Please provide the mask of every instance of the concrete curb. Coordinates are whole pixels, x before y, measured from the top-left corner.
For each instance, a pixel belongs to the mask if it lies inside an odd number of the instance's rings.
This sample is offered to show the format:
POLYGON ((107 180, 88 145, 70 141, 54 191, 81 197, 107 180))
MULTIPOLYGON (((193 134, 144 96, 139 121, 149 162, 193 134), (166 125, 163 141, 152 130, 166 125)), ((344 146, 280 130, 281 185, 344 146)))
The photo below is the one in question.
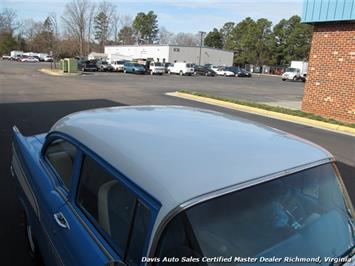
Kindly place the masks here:
POLYGON ((76 76, 80 74, 81 73, 67 73, 57 72, 50 69, 39 69, 38 71, 49 75, 56 76, 76 76))
POLYGON ((294 116, 290 115, 262 109, 228 102, 210 98, 199 96, 178 92, 173 92, 169 93, 166 93, 166 95, 191 100, 222 107, 231 109, 250 113, 268 117, 295 123, 300 124, 331 131, 348 135, 355 136, 355 128, 352 128, 340 125, 333 124, 324 122, 302 117, 294 116))
POLYGON ((279 77, 281 80, 282 76, 282 75, 269 74, 257 73, 252 73, 252 75, 260 76, 271 77, 279 77))

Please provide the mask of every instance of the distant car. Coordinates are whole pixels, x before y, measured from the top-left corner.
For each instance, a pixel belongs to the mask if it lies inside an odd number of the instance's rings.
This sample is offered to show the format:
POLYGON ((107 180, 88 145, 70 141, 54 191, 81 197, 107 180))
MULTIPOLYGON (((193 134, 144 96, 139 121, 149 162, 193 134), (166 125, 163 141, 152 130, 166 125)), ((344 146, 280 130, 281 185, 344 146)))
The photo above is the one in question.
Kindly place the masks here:
POLYGON ((107 72, 112 72, 114 69, 114 67, 106 61, 99 61, 95 64, 97 65, 98 71, 107 72))
POLYGON ((209 65, 209 68, 214 71, 216 72, 219 68, 223 67, 223 66, 209 65))
POLYGON ((219 67, 216 71, 215 69, 216 74, 220 76, 230 77, 234 77, 236 74, 232 71, 227 69, 229 68, 225 67, 219 67))
POLYGON ((251 73, 246 71, 246 70, 239 67, 226 67, 225 70, 231 71, 236 74, 234 75, 237 77, 250 77, 252 76, 251 73))
POLYGON ((53 62, 53 57, 51 56, 45 56, 44 58, 44 62, 53 62))
POLYGON ((140 64, 132 62, 125 62, 124 67, 124 73, 128 73, 141 74, 145 74, 146 72, 146 70, 144 66, 140 64))
POLYGON ((19 60, 22 62, 26 62, 37 63, 39 62, 39 59, 35 57, 25 57, 19 60))
POLYGON ((246 69, 241 69, 241 73, 240 73, 236 76, 241 77, 250 77, 248 78, 252 77, 252 76, 251 72, 244 70, 246 69))
POLYGON ((84 72, 94 72, 98 71, 98 68, 95 61, 82 61, 80 66, 80 70, 84 72))
POLYGON ((191 63, 179 62, 175 62, 177 63, 171 64, 168 68, 168 73, 171 74, 179 74, 180 76, 185 75, 193 75, 194 71, 193 64, 191 63))
POLYGON ((5 55, 3 55, 2 58, 2 60, 11 60, 11 56, 5 55))
MULTIPOLYGON (((296 260, 321 258, 320 263, 316 261, 308 265, 334 265, 333 261, 325 262, 323 258, 343 258, 348 256, 349 266, 354 263, 354 209, 335 164, 333 156, 319 146, 281 131, 225 114, 193 108, 168 106, 132 106, 99 109, 79 112, 66 116, 53 125, 48 133, 24 137, 15 126, 13 132, 11 172, 14 178, 19 201, 24 208, 26 233, 32 257, 42 255, 46 265, 88 265, 92 266, 125 265, 168 265, 163 259, 174 259, 176 265, 183 265, 182 260, 200 259, 196 265, 237 264, 264 264, 260 260, 286 258, 295 265, 304 265, 296 260), (235 257, 244 260, 236 262, 235 257)), ((282 261, 280 265, 289 264, 282 261)))
POLYGON ((113 66, 114 71, 121 72, 125 71, 124 70, 124 64, 129 61, 125 60, 121 60, 119 61, 115 61, 111 63, 112 68, 113 66))
POLYGON ((208 68, 204 66, 197 66, 197 64, 194 68, 194 75, 212 76, 213 76, 217 75, 216 74, 213 70, 208 68))
POLYGON ((162 63, 164 64, 165 72, 166 73, 168 73, 169 65, 170 67, 171 63, 162 63))

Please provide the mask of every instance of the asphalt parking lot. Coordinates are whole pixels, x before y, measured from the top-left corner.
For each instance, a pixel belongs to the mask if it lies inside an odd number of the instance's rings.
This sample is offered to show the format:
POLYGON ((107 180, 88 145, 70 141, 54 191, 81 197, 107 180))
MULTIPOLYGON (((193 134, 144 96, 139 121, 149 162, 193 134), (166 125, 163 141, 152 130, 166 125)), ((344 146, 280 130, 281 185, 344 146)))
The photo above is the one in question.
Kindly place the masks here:
MULTIPOLYGON (((304 83, 300 82, 283 82, 280 77, 268 77, 255 75, 251 78, 221 77, 189 76, 168 75, 158 76, 126 74, 114 72, 115 73, 97 72, 85 72, 85 75, 56 79, 56 84, 52 83, 50 87, 44 81, 55 80, 51 77, 45 77, 40 73, 34 70, 43 67, 50 67, 50 63, 43 63, 35 64, 4 61, 0 61, 1 73, 12 77, 14 73, 21 74, 14 77, 19 83, 11 84, 12 80, 3 80, 4 84, 4 88, 10 97, 14 97, 12 87, 17 86, 29 76, 35 79, 28 81, 37 87, 36 93, 40 91, 44 98, 47 95, 56 96, 62 93, 61 97, 73 97, 76 91, 71 91, 70 95, 65 94, 71 83, 90 90, 90 96, 104 88, 106 92, 111 92, 114 98, 118 89, 121 94, 132 96, 138 93, 140 97, 152 98, 161 96, 164 93, 183 89, 187 89, 226 97, 255 102, 265 103, 299 109, 303 94, 304 83)), ((27 100, 22 97, 18 100, 27 100)), ((127 99, 135 104, 131 99, 127 99)), ((6 101, 5 97, 2 101, 6 101)))
POLYGON ((28 135, 46 132, 56 120, 67 114, 80 110, 119 105, 185 105, 211 109, 227 113, 268 125, 310 140, 324 147, 334 154, 338 162, 338 166, 354 203, 355 200, 355 138, 350 136, 317 129, 307 126, 290 123, 273 119, 193 102, 166 96, 164 93, 181 89, 187 89, 258 102, 299 102, 303 94, 303 83, 283 82, 278 78, 257 76, 250 79, 215 77, 146 76, 133 75, 117 73, 94 73, 81 76, 65 77, 54 77, 38 72, 38 68, 50 66, 47 64, 34 64, 0 61, 0 174, 2 181, 0 188, 0 205, 2 218, 0 222, 0 251, 1 265, 33 265, 27 251, 23 222, 22 211, 16 197, 14 181, 10 176, 9 170, 11 157, 10 149, 11 139, 11 127, 16 124, 24 134, 28 135))

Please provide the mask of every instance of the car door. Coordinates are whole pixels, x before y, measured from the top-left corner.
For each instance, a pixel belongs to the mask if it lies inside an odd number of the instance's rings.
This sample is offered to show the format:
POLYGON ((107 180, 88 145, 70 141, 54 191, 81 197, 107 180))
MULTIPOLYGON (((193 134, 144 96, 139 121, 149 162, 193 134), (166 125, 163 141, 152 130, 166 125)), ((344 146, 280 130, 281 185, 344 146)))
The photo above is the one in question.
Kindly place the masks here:
POLYGON ((150 235, 159 206, 156 201, 148 196, 141 197, 136 194, 144 193, 137 188, 132 190, 126 181, 120 180, 115 174, 120 175, 105 165, 101 164, 95 156, 85 155, 83 161, 80 176, 77 186, 77 193, 75 199, 75 205, 80 213, 91 229, 100 239, 101 235, 117 256, 115 256, 115 262, 130 265, 141 265, 142 257, 146 254, 150 235))
POLYGON ((49 137, 43 149, 42 154, 43 166, 49 177, 54 180, 55 188, 51 193, 51 207, 48 211, 48 215, 44 225, 48 228, 50 241, 56 250, 58 264, 67 265, 103 265, 113 259, 109 252, 102 248, 96 237, 91 234, 86 225, 75 211, 71 203, 75 190, 75 180, 80 171, 81 155, 81 150, 67 139, 55 135, 49 137))

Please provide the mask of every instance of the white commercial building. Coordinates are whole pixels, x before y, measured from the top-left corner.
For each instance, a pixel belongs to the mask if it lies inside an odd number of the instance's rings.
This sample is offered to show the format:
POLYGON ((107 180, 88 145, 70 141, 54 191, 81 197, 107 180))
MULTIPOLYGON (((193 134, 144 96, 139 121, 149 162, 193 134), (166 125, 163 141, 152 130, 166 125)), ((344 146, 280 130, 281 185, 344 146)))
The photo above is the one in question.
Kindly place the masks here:
POLYGON ((88 56, 88 60, 107 60, 107 55, 104 53, 91 52, 88 56))
POLYGON ((204 65, 205 64, 222 65, 231 66, 233 63, 233 59, 234 53, 231 51, 226 51, 224 50, 211 48, 195 46, 166 45, 165 45, 117 45, 113 46, 105 46, 105 55, 106 53, 110 62, 124 59, 128 60, 139 59, 149 59, 160 62, 167 62, 171 63, 178 62, 186 62, 204 65), (201 54, 201 61, 200 58, 200 52, 201 54))

